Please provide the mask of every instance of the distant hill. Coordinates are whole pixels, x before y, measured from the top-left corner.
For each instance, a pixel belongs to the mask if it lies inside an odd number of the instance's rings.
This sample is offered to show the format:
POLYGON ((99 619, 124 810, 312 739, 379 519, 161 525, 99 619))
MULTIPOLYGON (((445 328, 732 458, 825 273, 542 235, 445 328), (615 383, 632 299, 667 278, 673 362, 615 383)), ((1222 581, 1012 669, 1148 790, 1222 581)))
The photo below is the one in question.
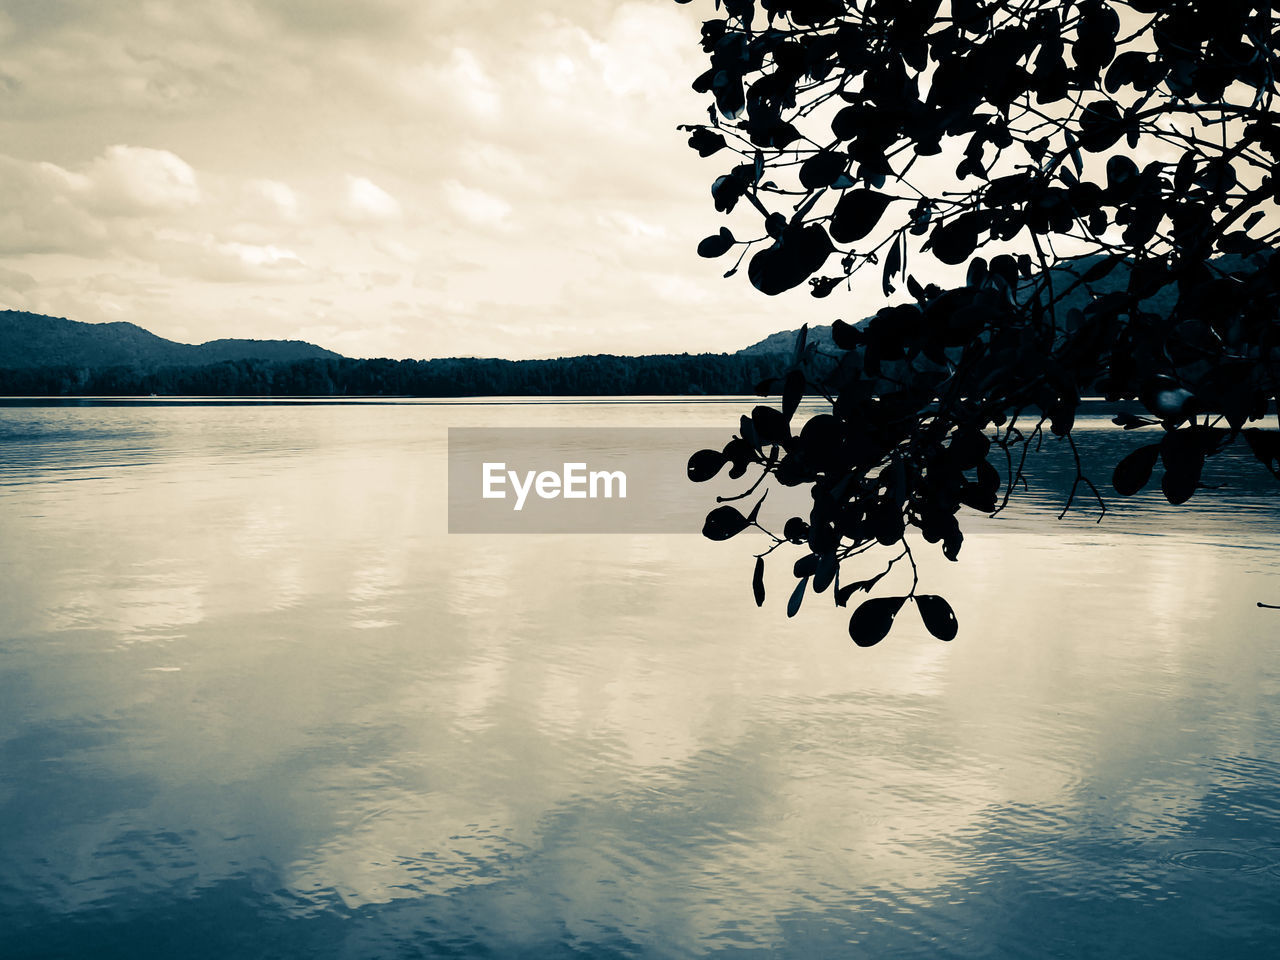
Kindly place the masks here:
POLYGON ((129 322, 87 323, 19 311, 0 310, 0 369, 31 369, 55 366, 72 366, 92 369, 135 365, 147 368, 170 366, 197 366, 231 360, 259 360, 287 362, 315 359, 337 359, 339 354, 303 341, 279 340, 220 339, 196 345, 170 341, 129 322))
MULTIPOLYGON (((794 353, 798 329, 772 334, 749 346, 737 351, 737 355, 754 357, 794 353)), ((815 344, 821 350, 831 351, 836 349, 832 339, 832 327, 828 325, 816 325, 809 328, 806 342, 815 344)))

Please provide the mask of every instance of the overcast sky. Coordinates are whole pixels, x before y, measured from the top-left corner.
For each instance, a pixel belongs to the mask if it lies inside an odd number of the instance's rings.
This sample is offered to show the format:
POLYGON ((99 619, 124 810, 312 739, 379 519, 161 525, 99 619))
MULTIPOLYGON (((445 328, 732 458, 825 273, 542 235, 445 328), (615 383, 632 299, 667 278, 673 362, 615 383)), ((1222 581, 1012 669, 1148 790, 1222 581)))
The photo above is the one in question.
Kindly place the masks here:
POLYGON ((704 68, 697 23, 714 12, 709 0, 681 6, 669 0, 361 0, 136 0, 0 0, 0 305, 87 321, 130 320, 166 337, 191 342, 223 337, 304 338, 351 356, 503 356, 735 350, 773 331, 867 313, 846 294, 818 302, 801 290, 767 299, 740 277, 721 279, 726 263, 696 258, 696 242, 721 226, 708 189, 725 160, 697 158, 674 125, 705 118, 704 100, 689 87, 704 68))

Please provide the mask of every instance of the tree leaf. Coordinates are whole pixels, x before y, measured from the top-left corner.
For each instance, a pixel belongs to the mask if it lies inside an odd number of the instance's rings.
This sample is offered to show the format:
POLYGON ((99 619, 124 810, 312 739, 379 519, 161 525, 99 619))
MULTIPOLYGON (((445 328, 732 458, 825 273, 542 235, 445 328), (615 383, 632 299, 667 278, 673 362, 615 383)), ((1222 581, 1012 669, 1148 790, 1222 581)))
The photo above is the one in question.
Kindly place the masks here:
POLYGON ((771 444, 782 443, 790 439, 791 434, 788 419, 783 412, 768 406, 760 405, 753 409, 751 419, 757 436, 762 444, 771 444))
POLYGON ((748 264, 748 275, 752 284, 763 293, 772 296, 799 285, 820 269, 833 248, 829 236, 820 224, 812 224, 801 227, 789 226, 771 246, 754 254, 748 264))
POLYGON ((809 553, 797 559, 793 566, 793 575, 799 579, 808 578, 816 572, 818 559, 815 554, 809 553))
POLYGON ((893 199, 876 191, 864 188, 845 192, 834 209, 830 223, 831 237, 838 243, 853 243, 866 237, 876 225, 893 199))
POLYGON ((697 251, 698 255, 705 258, 715 258, 723 255, 734 245, 735 239, 732 233, 726 227, 721 227, 719 233, 705 238, 698 244, 697 251))
POLYGON ((1171 504, 1180 505, 1191 498, 1198 486, 1204 463, 1205 455, 1199 434, 1192 428, 1167 432, 1160 445, 1160 451, 1165 470, 1161 483, 1162 491, 1171 504))
POLYGON ((784 538, 794 543, 799 543, 803 542, 807 539, 809 526, 807 522, 800 517, 794 516, 786 521, 783 531, 784 538))
POLYGON ((1123 496, 1132 496, 1144 488, 1149 481, 1160 450, 1160 443, 1153 443, 1141 447, 1124 457, 1117 465, 1113 473, 1112 484, 1117 493, 1123 496))
POLYGON ((1273 470, 1280 469, 1280 432, 1255 428, 1249 428, 1242 431, 1247 443, 1257 460, 1269 469, 1273 470))
POLYGON ((822 554, 819 559, 817 568, 813 580, 814 593, 822 594, 834 580, 839 566, 833 547, 822 554))
POLYGON ((787 618, 794 617, 800 608, 805 590, 809 580, 807 576, 799 580, 789 599, 787 607, 787 618))
POLYGON ((939 640, 948 641, 954 639, 958 632, 958 621, 950 604, 941 595, 916 595, 915 601, 926 629, 939 640))
POLYGON ((902 249, 906 244, 900 237, 894 239, 885 260, 882 275, 882 290, 886 298, 893 293, 892 277, 902 268, 902 249))
POLYGON ((749 521, 737 509, 730 505, 722 505, 709 513, 705 521, 702 531, 703 536, 710 540, 717 541, 727 540, 741 532, 749 526, 749 521))
POLYGON ((986 260, 982 257, 975 257, 968 265, 966 277, 966 285, 970 287, 981 287, 987 278, 988 274, 988 265, 986 260))
POLYGON ((805 376, 800 370, 792 370, 786 376, 783 389, 783 415, 789 422, 794 415, 804 395, 805 387, 805 376))
POLYGON ((798 330, 794 349, 793 364, 799 364, 803 360, 808 342, 808 325, 806 321, 798 330))
POLYGON ((696 452, 690 456, 687 466, 687 474, 689 479, 695 482, 704 482, 713 478, 728 460, 722 452, 711 449, 705 449, 696 452))
POLYGON ((765 600, 764 573, 765 565, 763 557, 757 557, 755 563, 752 584, 754 598, 758 607, 762 606, 765 600))
POLYGON ((861 335, 858 327, 838 318, 833 321, 831 330, 832 340, 837 347, 844 350, 855 350, 859 344, 861 335))
POLYGON ((1099 281, 1109 274, 1117 265, 1123 261, 1123 257, 1118 255, 1111 255, 1104 258, 1090 267, 1083 276, 1082 281, 1087 284, 1099 281))
POLYGON ((891 628, 895 617, 905 602, 906 597, 884 597, 866 600, 856 608, 850 619, 849 626, 849 633, 856 645, 869 648, 883 640, 891 628))
POLYGON ((930 249, 939 260, 946 264, 955 265, 965 262, 977 247, 979 219, 971 212, 960 215, 935 227, 930 237, 930 249))
POLYGON ((717 178, 713 183, 711 190, 716 209, 721 212, 730 213, 737 202, 746 191, 747 185, 742 178, 734 174, 729 174, 717 178))
MULTIPOLYGON (((688 145, 696 150, 700 156, 704 158, 712 155, 726 146, 726 141, 721 134, 712 132, 705 127, 700 126, 693 128, 688 141, 688 145)), ((689 2, 689 0, 677 0, 677 2, 689 2)))
POLYGON ((963 534, 957 525, 947 532, 943 539, 943 549, 944 555, 948 560, 955 561, 958 559, 958 555, 963 543, 963 534))
POLYGON ((827 150, 823 150, 814 154, 804 161, 800 168, 799 175, 800 182, 806 189, 811 190, 829 187, 844 172, 849 160, 848 155, 827 150))

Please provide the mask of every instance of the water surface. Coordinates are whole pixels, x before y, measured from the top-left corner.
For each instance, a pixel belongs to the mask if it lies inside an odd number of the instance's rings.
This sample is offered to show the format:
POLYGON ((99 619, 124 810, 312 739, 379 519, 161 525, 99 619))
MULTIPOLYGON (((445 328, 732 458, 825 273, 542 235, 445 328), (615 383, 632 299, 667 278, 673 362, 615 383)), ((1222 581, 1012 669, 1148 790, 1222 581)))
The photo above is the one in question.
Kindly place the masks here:
MULTIPOLYGON (((446 534, 444 442, 448 426, 732 426, 749 403, 34 404, 0 407, 0 957, 1021 957, 1266 955, 1280 931, 1280 614, 1255 605, 1280 601, 1280 500, 1243 457, 1191 511, 1116 503, 1100 525, 1086 508, 1055 524, 1066 460, 1050 449, 1021 504, 997 521, 970 515, 959 565, 923 550, 925 584, 954 603, 962 632, 953 644, 935 642, 910 615, 874 650, 855 649, 828 597, 809 597, 795 620, 785 619, 789 562, 770 565, 766 608, 751 604, 751 544, 677 535, 451 536, 446 534)), ((1086 427, 1095 449, 1133 441, 1103 421, 1086 427)))

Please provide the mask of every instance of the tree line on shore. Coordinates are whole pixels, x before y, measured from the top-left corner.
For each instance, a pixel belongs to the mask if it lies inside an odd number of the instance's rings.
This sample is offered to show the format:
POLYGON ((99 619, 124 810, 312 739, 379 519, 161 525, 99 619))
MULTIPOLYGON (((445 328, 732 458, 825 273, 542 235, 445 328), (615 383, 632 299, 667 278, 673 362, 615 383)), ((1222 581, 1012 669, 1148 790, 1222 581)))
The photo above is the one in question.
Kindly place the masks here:
POLYGON ((292 361, 237 360, 196 366, 149 367, 133 365, 96 368, 67 365, 20 369, 0 369, 0 395, 11 396, 394 396, 423 397, 654 395, 732 395, 752 392, 756 384, 777 372, 781 359, 771 354, 683 354, 639 356, 594 355, 542 360, 459 358, 412 360, 335 358, 292 361))

